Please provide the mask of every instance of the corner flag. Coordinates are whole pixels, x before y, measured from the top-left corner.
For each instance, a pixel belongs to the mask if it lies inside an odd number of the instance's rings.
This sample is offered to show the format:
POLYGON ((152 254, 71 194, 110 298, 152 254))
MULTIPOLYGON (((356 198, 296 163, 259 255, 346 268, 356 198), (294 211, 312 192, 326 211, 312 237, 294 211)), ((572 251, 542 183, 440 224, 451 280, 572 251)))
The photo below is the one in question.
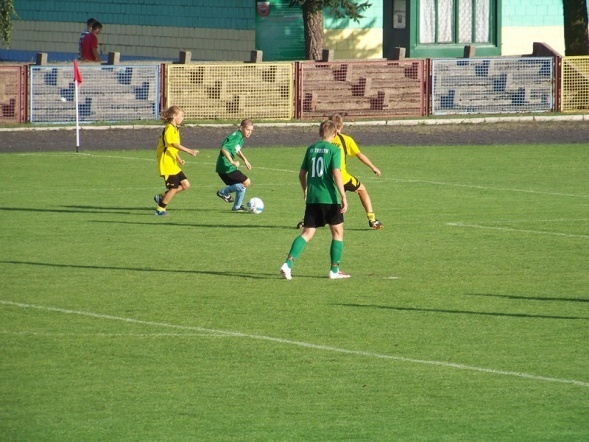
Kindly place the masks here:
POLYGON ((74 79, 77 85, 79 86, 82 82, 82 77, 79 68, 77 60, 74 60, 74 79))
POLYGON ((75 100, 76 122, 76 153, 78 152, 80 143, 80 137, 79 114, 78 93, 78 89, 82 82, 82 77, 79 68, 77 60, 74 60, 74 72, 75 94, 75 100))

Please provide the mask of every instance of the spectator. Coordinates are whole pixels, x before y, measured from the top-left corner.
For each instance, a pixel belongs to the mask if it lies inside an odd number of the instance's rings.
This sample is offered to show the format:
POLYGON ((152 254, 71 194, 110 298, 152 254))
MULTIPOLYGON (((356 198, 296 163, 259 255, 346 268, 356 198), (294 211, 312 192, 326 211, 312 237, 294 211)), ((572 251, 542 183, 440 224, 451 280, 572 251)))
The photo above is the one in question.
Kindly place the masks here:
POLYGON ((103 26, 100 22, 96 21, 92 24, 92 30, 82 39, 81 46, 81 60, 86 61, 100 62, 101 60, 100 55, 98 51, 98 35, 103 30, 103 26))
POLYGON ((82 57, 81 46, 82 48, 82 41, 86 35, 88 35, 92 30, 92 25, 97 21, 93 18, 89 18, 86 22, 87 26, 86 30, 82 31, 80 35, 79 41, 78 56, 80 60, 82 57))

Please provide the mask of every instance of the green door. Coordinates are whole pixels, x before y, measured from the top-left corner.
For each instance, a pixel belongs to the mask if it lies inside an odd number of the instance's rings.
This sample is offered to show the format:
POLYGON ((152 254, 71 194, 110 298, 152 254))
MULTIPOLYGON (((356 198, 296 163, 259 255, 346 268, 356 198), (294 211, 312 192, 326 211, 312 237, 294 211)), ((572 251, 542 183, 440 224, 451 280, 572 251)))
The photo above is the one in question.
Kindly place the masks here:
POLYGON ((270 0, 264 1, 256 0, 256 49, 263 51, 263 61, 286 61, 305 60, 305 54, 304 29, 301 6, 289 7, 290 0, 270 0))

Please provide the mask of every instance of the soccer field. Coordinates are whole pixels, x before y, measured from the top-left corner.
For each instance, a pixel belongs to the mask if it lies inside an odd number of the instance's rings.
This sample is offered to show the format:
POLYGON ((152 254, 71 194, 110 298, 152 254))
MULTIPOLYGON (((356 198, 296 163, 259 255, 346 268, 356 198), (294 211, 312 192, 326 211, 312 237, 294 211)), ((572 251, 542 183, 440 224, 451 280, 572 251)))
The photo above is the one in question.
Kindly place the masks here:
POLYGON ((363 151, 383 173, 379 179, 357 160, 350 160, 348 169, 365 183, 384 231, 370 230, 358 197, 350 195, 346 219, 342 270, 353 275, 349 280, 328 280, 330 231, 321 228, 293 267, 293 281, 281 280, 278 271, 296 234, 305 207, 297 177, 303 148, 247 148, 252 183, 245 198, 260 197, 266 205, 263 214, 235 213, 214 194, 223 185, 213 170, 217 150, 203 150, 183 167, 193 187, 172 200, 167 218, 155 217, 152 197, 163 188, 152 150, 1 154, 0 259, 0 440, 82 441, 101 440, 134 441, 402 440, 575 441, 589 439, 589 149, 583 145, 522 145, 483 147, 363 147, 363 151))

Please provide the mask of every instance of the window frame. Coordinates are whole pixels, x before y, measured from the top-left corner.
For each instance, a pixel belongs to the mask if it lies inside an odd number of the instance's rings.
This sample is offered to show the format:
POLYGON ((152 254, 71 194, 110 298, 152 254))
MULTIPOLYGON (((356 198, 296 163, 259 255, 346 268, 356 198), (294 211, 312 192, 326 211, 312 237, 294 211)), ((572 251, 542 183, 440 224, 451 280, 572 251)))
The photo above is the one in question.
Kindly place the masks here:
MULTIPOLYGON (((429 43, 423 44, 419 43, 420 29, 420 16, 419 18, 421 0, 408 0, 410 12, 410 56, 414 58, 427 58, 460 57, 464 55, 464 48, 467 44, 476 48, 476 56, 497 56, 501 55, 501 7, 502 0, 491 0, 489 16, 490 23, 489 30, 489 43, 429 43)), ((459 39, 458 19, 459 13, 459 2, 455 0, 454 19, 454 31, 453 29, 454 41, 459 39)), ((471 35, 475 35, 476 10, 473 8, 473 30, 471 35)), ((435 41, 438 37, 438 32, 435 28, 435 41)))

